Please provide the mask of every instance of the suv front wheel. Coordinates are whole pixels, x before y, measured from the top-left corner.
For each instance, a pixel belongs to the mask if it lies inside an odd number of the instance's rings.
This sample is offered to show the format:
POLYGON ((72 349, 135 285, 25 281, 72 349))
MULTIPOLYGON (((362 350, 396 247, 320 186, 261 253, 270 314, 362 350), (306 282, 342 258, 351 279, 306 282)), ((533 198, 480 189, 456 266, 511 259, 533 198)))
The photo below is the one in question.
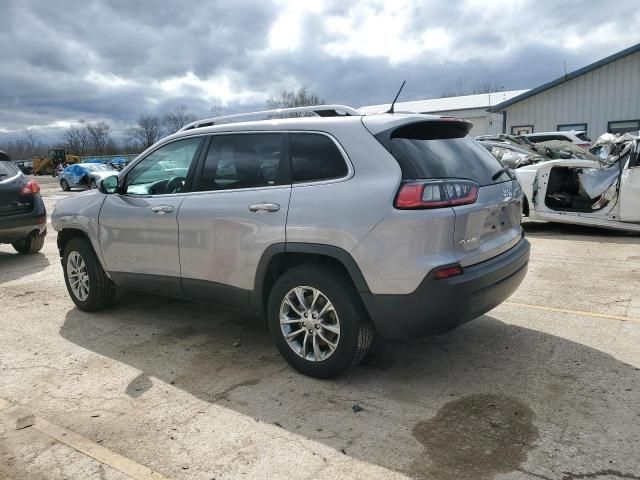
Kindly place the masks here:
POLYGON ((101 310, 111 305, 115 297, 115 288, 105 273, 90 244, 83 238, 77 237, 71 239, 65 247, 63 257, 63 267, 65 282, 71 299, 80 310, 91 312, 101 310))
POLYGON ((270 293, 267 313, 270 332, 282 356, 297 370, 304 374, 319 378, 331 378, 358 364, 366 354, 372 342, 374 329, 355 287, 343 273, 336 269, 321 264, 304 264, 292 268, 278 278, 270 293))

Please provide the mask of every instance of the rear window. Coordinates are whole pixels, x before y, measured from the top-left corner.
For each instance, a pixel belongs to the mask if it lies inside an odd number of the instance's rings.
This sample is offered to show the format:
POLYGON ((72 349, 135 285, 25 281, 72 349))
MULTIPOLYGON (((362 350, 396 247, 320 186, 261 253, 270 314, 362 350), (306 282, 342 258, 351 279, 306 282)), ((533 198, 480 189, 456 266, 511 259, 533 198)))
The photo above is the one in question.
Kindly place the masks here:
POLYGON ((568 137, 561 135, 536 135, 534 136, 525 136, 528 140, 534 143, 539 143, 543 142, 556 140, 561 141, 569 141, 568 137))
POLYGON ((498 183, 510 180, 509 176, 505 171, 493 181, 492 177, 503 168, 497 159, 480 144, 467 135, 467 128, 465 124, 458 125, 453 123, 422 122, 401 127, 391 132, 389 144, 391 153, 400 165, 404 179, 458 178, 471 180, 482 186, 498 183))
POLYGON ((333 140, 325 135, 310 133, 292 133, 290 139, 292 174, 294 183, 333 179, 344 177, 348 172, 348 168, 345 160, 333 140))
POLYGON ((0 161, 0 181, 8 177, 12 177, 20 172, 19 168, 13 162, 9 161, 0 161))

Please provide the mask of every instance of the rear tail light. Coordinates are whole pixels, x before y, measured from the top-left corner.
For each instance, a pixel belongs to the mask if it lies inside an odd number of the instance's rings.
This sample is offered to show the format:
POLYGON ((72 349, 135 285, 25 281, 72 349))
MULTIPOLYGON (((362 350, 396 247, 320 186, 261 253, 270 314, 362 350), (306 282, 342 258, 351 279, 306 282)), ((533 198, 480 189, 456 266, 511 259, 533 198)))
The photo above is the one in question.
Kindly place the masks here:
POLYGON ((23 195, 31 195, 40 192, 40 188, 38 183, 34 180, 29 180, 27 184, 21 189, 20 194, 23 195))
POLYGON ((434 276, 435 279, 444 279, 463 274, 464 272, 462 268, 459 264, 454 265, 450 265, 445 267, 442 267, 436 270, 434 276))
POLYGON ((446 207, 471 204, 476 202, 478 194, 478 185, 472 181, 455 179, 449 179, 445 180, 425 181, 415 181, 403 184, 400 188, 395 201, 395 207, 399 209, 425 209, 446 207))

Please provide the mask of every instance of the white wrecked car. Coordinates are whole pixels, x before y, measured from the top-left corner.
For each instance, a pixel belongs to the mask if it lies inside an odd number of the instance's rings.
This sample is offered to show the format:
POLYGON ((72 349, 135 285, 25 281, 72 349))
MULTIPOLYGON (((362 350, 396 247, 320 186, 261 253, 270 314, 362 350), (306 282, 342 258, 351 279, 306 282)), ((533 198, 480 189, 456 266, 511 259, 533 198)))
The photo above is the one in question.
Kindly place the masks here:
POLYGON ((553 222, 587 225, 636 232, 640 232, 640 137, 636 134, 617 135, 607 134, 600 137, 591 149, 596 159, 592 160, 574 158, 570 159, 552 160, 522 167, 514 170, 525 195, 522 213, 532 219, 553 222))

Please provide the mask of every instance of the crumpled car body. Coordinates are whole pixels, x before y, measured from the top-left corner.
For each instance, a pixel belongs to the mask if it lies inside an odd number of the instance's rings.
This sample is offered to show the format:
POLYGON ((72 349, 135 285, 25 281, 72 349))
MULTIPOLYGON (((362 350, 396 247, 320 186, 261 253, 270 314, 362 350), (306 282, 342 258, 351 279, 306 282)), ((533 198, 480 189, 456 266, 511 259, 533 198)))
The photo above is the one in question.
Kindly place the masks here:
POLYGON ((502 165, 511 169, 515 169, 547 160, 547 159, 535 153, 508 142, 495 141, 479 140, 479 143, 492 154, 495 158, 499 160, 502 165))
POLYGON ((552 160, 519 168, 514 171, 525 195, 523 213, 532 219, 554 222, 587 225, 634 232, 640 232, 640 137, 627 134, 607 143, 606 153, 602 154, 603 149, 596 149, 598 142, 594 145, 592 159, 573 158, 552 160))

